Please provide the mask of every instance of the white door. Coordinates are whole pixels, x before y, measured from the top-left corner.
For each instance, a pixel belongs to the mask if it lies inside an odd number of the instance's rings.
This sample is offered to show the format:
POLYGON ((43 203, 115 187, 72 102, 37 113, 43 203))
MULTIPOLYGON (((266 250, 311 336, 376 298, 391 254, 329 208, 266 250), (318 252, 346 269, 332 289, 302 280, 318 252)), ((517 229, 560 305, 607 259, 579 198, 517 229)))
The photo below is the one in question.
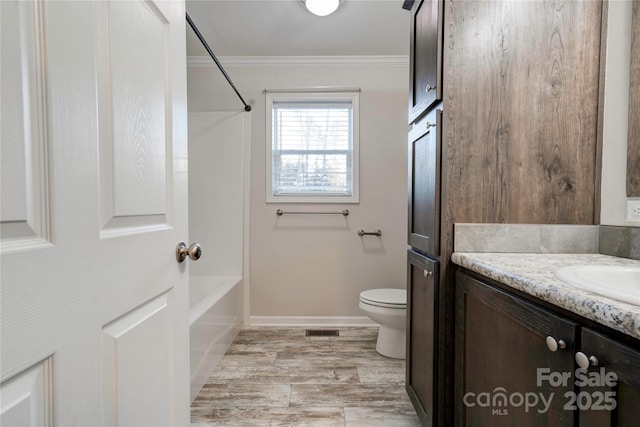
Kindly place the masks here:
POLYGON ((112 426, 116 425, 184 425, 189 423, 188 294, 188 262, 178 264, 175 258, 176 243, 187 240, 187 148, 185 14, 183 1, 132 0, 107 2, 85 1, 1 1, 0 6, 1 28, 1 312, 1 425, 112 426))

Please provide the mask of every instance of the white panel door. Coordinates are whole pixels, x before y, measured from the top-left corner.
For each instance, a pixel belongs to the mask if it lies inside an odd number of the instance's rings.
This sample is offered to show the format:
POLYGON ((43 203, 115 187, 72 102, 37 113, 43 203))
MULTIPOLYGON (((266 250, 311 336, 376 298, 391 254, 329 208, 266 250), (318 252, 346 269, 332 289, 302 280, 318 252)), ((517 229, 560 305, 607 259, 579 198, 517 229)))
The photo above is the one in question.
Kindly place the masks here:
POLYGON ((0 1, 1 32, 0 273, 0 425, 155 426, 189 424, 188 262, 178 264, 175 258, 176 243, 188 240, 185 16, 184 1, 127 0, 123 1, 0 1))

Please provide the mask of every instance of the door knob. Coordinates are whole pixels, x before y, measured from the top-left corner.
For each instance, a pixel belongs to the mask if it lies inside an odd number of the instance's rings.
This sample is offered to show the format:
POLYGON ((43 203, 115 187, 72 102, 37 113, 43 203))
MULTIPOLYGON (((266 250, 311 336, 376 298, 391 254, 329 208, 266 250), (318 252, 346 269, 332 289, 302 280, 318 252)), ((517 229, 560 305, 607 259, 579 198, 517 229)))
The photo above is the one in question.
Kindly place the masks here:
POLYGON ((176 248, 176 259, 178 263, 182 263, 186 258, 188 256, 192 260, 197 260, 201 257, 202 251, 200 245, 197 243, 193 243, 188 248, 184 242, 180 242, 176 248))
POLYGON ((425 278, 429 277, 433 275, 433 271, 429 271, 425 269, 423 272, 423 274, 425 278))

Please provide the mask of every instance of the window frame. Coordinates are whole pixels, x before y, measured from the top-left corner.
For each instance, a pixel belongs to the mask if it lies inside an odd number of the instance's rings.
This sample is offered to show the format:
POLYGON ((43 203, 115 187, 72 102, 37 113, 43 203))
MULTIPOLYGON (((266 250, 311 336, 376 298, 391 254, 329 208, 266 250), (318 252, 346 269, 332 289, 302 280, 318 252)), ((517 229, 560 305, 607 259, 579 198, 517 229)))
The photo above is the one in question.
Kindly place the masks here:
POLYGON ((265 160, 266 166, 266 203, 305 203, 309 204, 320 203, 349 204, 359 203, 359 92, 313 92, 309 91, 291 92, 266 92, 266 156, 265 160), (295 193, 279 194, 274 194, 273 183, 273 104, 280 101, 289 102, 308 102, 319 101, 328 102, 332 101, 341 102, 350 102, 352 110, 352 149, 351 153, 352 171, 352 195, 295 193))

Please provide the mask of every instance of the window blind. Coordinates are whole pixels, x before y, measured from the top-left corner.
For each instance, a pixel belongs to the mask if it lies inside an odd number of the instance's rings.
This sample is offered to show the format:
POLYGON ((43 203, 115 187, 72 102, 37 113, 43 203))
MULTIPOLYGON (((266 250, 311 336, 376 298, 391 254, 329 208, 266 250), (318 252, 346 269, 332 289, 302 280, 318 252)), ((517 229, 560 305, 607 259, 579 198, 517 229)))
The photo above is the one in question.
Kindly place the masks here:
POLYGON ((311 101, 274 101, 272 112, 272 195, 292 195, 296 194, 317 195, 351 196, 353 192, 353 107, 351 101, 309 100, 311 101))

